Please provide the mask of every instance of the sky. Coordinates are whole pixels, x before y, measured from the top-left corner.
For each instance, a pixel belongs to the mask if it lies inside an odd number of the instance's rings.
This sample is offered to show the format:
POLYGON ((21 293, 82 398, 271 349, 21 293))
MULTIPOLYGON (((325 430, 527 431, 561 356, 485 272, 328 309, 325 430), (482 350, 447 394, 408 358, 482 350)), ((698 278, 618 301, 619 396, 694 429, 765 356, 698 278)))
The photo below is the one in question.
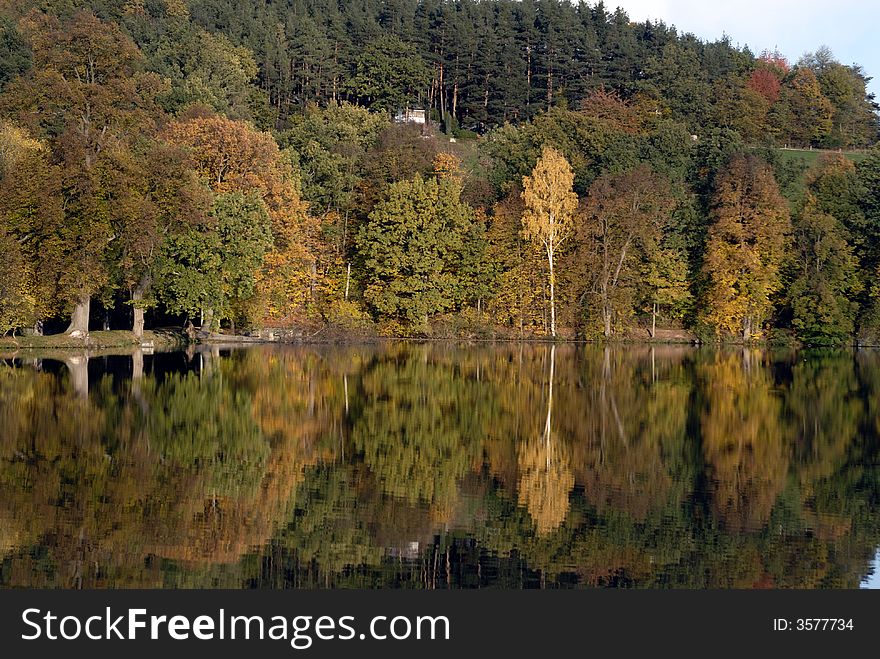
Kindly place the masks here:
POLYGON ((606 7, 621 6, 634 21, 661 20, 668 25, 675 25, 680 32, 690 32, 704 40, 713 41, 727 34, 733 44, 748 45, 753 53, 759 54, 764 50, 778 50, 794 63, 806 52, 811 52, 823 45, 828 46, 838 60, 845 64, 860 64, 867 75, 874 77, 868 88, 880 98, 880 0, 715 0, 605 0, 606 7))

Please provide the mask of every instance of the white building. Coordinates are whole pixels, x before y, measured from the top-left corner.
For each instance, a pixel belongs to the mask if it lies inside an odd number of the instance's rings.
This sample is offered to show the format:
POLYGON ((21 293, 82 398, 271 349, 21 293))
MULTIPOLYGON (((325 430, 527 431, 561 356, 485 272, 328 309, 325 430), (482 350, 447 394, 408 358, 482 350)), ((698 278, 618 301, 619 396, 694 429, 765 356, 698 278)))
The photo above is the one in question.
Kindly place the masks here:
POLYGON ((417 109, 407 108, 405 109, 398 110, 394 118, 395 123, 404 124, 410 124, 425 125, 427 122, 427 112, 423 109, 417 109))

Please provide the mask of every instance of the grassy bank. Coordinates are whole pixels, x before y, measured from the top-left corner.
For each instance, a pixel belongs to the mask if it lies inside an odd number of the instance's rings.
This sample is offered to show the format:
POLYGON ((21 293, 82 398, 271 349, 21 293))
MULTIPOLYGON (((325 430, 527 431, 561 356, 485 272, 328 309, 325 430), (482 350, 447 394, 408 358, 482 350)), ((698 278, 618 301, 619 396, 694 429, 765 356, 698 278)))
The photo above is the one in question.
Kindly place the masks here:
POLYGON ((29 349, 48 350, 94 349, 98 350, 116 348, 133 348, 141 344, 155 348, 168 348, 185 345, 188 341, 186 336, 182 331, 170 330, 146 331, 141 341, 131 331, 119 330, 90 332, 86 339, 71 337, 65 334, 59 334, 43 336, 26 336, 4 337, 0 338, 0 349, 7 350, 29 349))

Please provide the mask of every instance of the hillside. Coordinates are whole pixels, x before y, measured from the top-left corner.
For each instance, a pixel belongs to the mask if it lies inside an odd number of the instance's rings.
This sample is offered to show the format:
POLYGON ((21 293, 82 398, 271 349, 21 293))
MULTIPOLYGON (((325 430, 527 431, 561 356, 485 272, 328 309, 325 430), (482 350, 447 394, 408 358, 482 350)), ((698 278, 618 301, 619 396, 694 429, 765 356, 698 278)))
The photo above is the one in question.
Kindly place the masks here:
POLYGON ((4 0, 0 10, 0 332, 65 330, 74 340, 108 327, 143 333, 145 326, 200 325, 202 334, 291 326, 299 337, 317 332, 416 336, 622 338, 682 329, 708 340, 792 339, 821 344, 872 341, 880 334, 880 199, 877 105, 865 89, 868 74, 859 65, 843 65, 824 47, 792 64, 776 53, 752 53, 723 40, 709 44, 661 23, 636 23, 604 6, 548 0, 384 0, 232 3, 228 0, 4 0), (394 121, 403 109, 424 109, 427 124, 394 121))

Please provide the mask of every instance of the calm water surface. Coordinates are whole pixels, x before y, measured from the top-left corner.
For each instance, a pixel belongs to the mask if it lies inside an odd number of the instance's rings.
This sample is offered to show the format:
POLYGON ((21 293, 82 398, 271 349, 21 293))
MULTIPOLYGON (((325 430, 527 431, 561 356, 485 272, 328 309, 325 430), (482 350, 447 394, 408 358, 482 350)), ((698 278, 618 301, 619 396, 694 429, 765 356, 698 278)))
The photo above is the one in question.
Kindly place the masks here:
POLYGON ((755 350, 724 352, 673 347, 486 346, 390 344, 360 347, 269 347, 55 360, 0 355, 0 587, 450 588, 617 587, 654 588, 818 588, 875 585, 880 529, 880 352, 773 354, 755 350))

